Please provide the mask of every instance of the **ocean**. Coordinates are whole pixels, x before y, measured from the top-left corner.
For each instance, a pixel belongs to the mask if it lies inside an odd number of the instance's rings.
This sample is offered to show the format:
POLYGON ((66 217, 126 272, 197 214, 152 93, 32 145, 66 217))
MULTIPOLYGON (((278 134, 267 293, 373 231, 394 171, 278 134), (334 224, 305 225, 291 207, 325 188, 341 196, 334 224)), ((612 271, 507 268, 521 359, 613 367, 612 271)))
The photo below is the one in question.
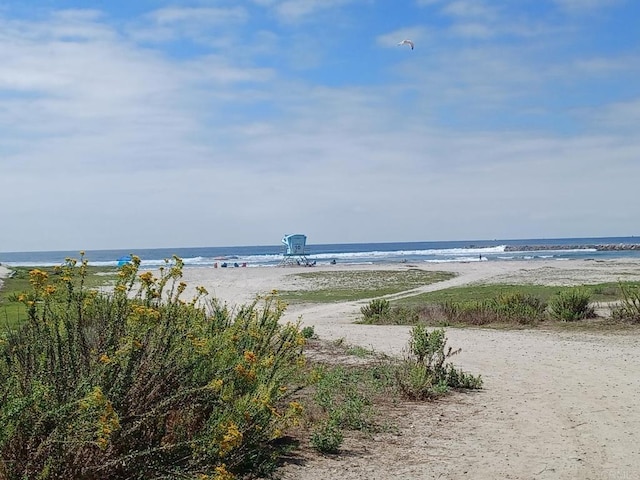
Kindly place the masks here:
MULTIPOLYGON (((319 265, 332 263, 341 264, 410 263, 428 262, 433 263, 454 262, 499 261, 554 259, 552 260, 585 259, 600 260, 618 258, 640 258, 640 237, 602 237, 598 238, 575 238, 414 242, 361 243, 339 244, 307 244, 305 248, 306 259, 319 265)), ((283 260, 284 244, 267 246, 168 248, 120 250, 88 250, 84 253, 92 266, 117 266, 120 258, 129 254, 135 254, 141 258, 143 267, 153 268, 164 264, 165 259, 171 259, 174 254, 183 259, 186 266, 209 267, 225 264, 229 266, 265 267, 278 266, 283 260)), ((0 263, 7 266, 58 266, 67 258, 79 258, 79 251, 50 251, 46 252, 14 252, 0 253, 0 263)))

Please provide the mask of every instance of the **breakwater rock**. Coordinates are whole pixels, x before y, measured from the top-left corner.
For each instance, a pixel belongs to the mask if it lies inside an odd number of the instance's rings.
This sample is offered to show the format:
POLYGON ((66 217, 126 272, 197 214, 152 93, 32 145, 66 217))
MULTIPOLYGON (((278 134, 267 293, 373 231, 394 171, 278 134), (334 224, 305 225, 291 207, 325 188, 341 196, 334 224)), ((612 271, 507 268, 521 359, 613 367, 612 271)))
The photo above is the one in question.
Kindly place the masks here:
POLYGON ((585 250, 608 251, 615 251, 640 250, 640 244, 594 244, 590 245, 581 244, 577 245, 508 245, 504 248, 506 252, 524 251, 537 251, 560 250, 585 250))

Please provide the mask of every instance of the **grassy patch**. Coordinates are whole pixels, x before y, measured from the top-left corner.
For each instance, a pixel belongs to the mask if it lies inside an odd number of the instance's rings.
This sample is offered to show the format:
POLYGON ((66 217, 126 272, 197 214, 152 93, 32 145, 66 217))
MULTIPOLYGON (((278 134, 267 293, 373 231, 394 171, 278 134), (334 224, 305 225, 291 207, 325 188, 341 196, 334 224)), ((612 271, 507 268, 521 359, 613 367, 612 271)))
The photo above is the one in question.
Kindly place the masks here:
POLYGON ((377 324, 448 326, 485 326, 509 328, 542 325, 546 328, 568 329, 563 323, 579 320, 580 326, 576 329, 603 331, 627 328, 629 323, 638 323, 636 311, 640 311, 640 287, 637 282, 623 282, 580 286, 504 285, 479 285, 448 289, 404 298, 387 304, 384 312, 378 312, 372 300, 371 305, 362 308, 362 323, 377 324), (613 302, 612 319, 597 317, 596 308, 599 302, 613 302))
POLYGON ((280 297, 290 303, 327 303, 345 301, 354 301, 397 293, 423 286, 447 280, 456 275, 448 272, 429 272, 417 269, 394 271, 388 270, 366 271, 336 272, 326 271, 300 273, 296 275, 302 282, 305 288, 280 292, 280 297))
MULTIPOLYGON (((0 325, 16 326, 26 320, 27 316, 27 312, 24 304, 17 299, 18 295, 31 289, 31 285, 29 281, 29 274, 35 267, 13 267, 11 275, 7 278, 2 279, 2 287, 0 287, 0 325)), ((86 277, 82 280, 84 283, 83 288, 92 289, 112 285, 116 283, 118 270, 116 267, 104 267, 86 266, 86 277)), ((50 278, 54 279, 61 274, 58 267, 37 267, 41 271, 45 272, 50 278)))
POLYGON ((410 401, 429 400, 445 394, 452 389, 479 389, 482 385, 482 378, 457 370, 448 360, 460 350, 446 349, 446 338, 443 330, 428 331, 423 326, 412 329, 409 355, 402 359, 388 357, 363 348, 346 344, 343 339, 329 343, 315 339, 308 342, 305 348, 306 355, 313 360, 308 367, 308 384, 298 392, 299 400, 304 406, 304 418, 299 430, 293 434, 299 438, 301 444, 308 443, 313 448, 323 453, 335 453, 339 451, 345 435, 354 431, 369 436, 376 433, 393 430, 395 426, 383 413, 410 401), (353 362, 353 356, 361 361, 353 362))
MULTIPOLYGON (((425 293, 393 301, 392 305, 409 307, 448 302, 462 302, 481 301, 499 295, 523 294, 537 297, 546 302, 556 295, 576 288, 571 286, 521 285, 497 284, 483 284, 452 288, 425 293)), ((622 299, 620 283, 605 283, 593 285, 585 285, 580 288, 590 294, 592 302, 608 302, 622 299)), ((621 284, 637 288, 640 284, 636 282, 625 282, 621 284)))

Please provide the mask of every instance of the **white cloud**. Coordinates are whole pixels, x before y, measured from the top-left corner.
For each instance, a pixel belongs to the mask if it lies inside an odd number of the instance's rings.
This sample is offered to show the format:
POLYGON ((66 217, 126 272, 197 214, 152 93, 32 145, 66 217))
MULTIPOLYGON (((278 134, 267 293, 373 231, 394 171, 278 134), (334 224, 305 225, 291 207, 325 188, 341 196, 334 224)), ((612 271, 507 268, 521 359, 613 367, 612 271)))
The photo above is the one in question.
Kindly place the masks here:
POLYGON ((480 0, 456 0, 448 3, 443 7, 442 12, 448 15, 455 17, 467 19, 478 19, 495 20, 497 16, 497 10, 495 5, 491 6, 487 3, 480 0))
POLYGON ((353 3, 361 2, 363 0, 254 0, 254 3, 273 9, 279 19, 284 22, 291 23, 296 23, 300 21, 312 19, 314 15, 329 10, 334 10, 343 6, 353 3))
POLYGON ((247 12, 241 7, 228 8, 194 7, 189 8, 185 7, 166 7, 153 11, 147 16, 160 25, 170 24, 187 23, 191 25, 195 23, 199 24, 203 23, 211 25, 245 21, 247 17, 247 12))
POLYGON ((556 5, 565 10, 576 13, 580 12, 589 13, 599 9, 611 7, 622 4, 627 0, 553 0, 556 5))
MULTIPOLYGON (((632 54, 556 54, 572 31, 540 20, 501 17, 504 12, 472 9, 467 2, 457 2, 446 23, 414 19, 395 28, 376 30, 356 49, 328 22, 323 39, 292 23, 280 27, 254 18, 263 8, 205 9, 162 8, 122 24, 99 12, 68 11, 38 20, 0 20, 0 202, 5 220, 16 228, 0 231, 0 250, 99 248, 274 243, 294 225, 317 242, 558 236, 619 233, 621 225, 637 224, 636 208, 619 208, 620 217, 612 218, 609 205, 634 205, 640 149, 638 94, 629 80, 624 95, 608 86, 633 78, 639 68, 632 54), (412 55, 397 55, 374 46, 393 46, 405 36, 417 41, 412 55), (516 45, 499 38, 521 29, 516 45), (185 40, 199 43, 196 51, 180 51, 185 40), (160 40, 181 39, 167 49, 160 40), (231 21, 217 24, 226 14, 231 21)), ((310 19, 348 3, 258 1, 288 21, 310 19)))

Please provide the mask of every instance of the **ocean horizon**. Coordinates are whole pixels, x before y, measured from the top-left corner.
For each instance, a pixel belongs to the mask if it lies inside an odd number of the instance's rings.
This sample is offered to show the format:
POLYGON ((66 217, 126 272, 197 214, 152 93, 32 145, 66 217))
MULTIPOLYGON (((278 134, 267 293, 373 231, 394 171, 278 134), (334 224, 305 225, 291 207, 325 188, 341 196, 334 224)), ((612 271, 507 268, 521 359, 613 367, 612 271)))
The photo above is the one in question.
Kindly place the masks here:
MULTIPOLYGON (((640 236, 619 237, 508 239, 447 241, 391 242, 330 244, 307 244, 304 252, 307 259, 319 265, 335 263, 346 264, 399 263, 427 263, 553 259, 557 260, 580 259, 602 260, 616 258, 640 258, 640 236)), ((93 266, 117 266, 120 258, 133 254, 141 258, 143 267, 156 267, 164 264, 175 255, 181 258, 188 267, 210 267, 219 265, 257 267, 278 266, 283 260, 284 244, 261 246, 189 247, 137 249, 85 250, 85 257, 93 266)), ((0 252, 0 263, 6 266, 53 266, 62 264, 66 258, 79 258, 79 251, 42 251, 38 252, 0 252)))

